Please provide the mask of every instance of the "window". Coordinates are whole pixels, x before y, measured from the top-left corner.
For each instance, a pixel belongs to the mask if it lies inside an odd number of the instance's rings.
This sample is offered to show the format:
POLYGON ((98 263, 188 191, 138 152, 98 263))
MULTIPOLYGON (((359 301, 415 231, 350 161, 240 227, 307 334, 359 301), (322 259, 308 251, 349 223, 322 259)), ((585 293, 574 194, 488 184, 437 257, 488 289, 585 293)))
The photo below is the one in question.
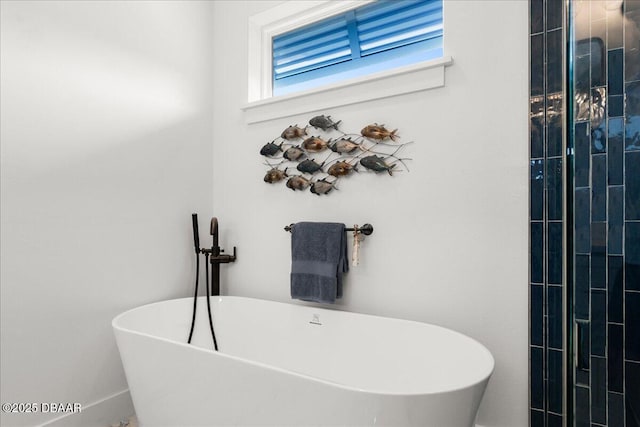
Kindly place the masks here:
POLYGON ((437 58, 443 57, 443 27, 442 0, 380 0, 275 36, 272 40, 272 95, 276 96, 309 89, 323 85, 437 58))
POLYGON ((248 20, 247 91, 247 103, 241 106, 246 122, 250 124, 316 111, 445 87, 445 69, 453 64, 452 56, 444 56, 443 11, 448 5, 442 0, 289 0, 250 16, 248 20))

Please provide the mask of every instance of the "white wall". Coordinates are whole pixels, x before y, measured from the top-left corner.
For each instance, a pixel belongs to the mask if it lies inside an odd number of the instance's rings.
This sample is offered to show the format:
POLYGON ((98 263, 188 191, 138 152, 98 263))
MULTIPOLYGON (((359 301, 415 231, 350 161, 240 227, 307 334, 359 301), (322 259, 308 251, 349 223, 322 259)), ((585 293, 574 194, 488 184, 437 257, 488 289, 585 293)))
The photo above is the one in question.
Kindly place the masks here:
POLYGON ((349 271, 344 297, 337 308, 435 323, 466 333, 484 343, 496 358, 496 368, 479 413, 478 425, 516 427, 527 425, 528 260, 527 251, 528 188, 527 173, 528 2, 524 1, 445 1, 445 54, 454 57, 454 64, 447 69, 444 88, 321 111, 343 121, 344 128, 357 130, 373 121, 400 129, 403 141, 417 141, 403 152, 412 159, 409 173, 399 173, 394 177, 363 174, 341 180, 339 190, 326 197, 293 192, 281 185, 271 186, 261 181, 266 170, 259 152, 260 147, 277 136, 288 124, 304 124, 314 112, 247 126, 240 108, 247 100, 247 17, 280 3, 261 1, 241 2, 221 1, 214 4, 214 38, 227 41, 217 51, 218 65, 215 72, 213 213, 220 218, 222 247, 238 246, 238 262, 223 267, 223 292, 289 302, 290 236, 282 230, 286 224, 303 220, 337 221, 349 224, 370 222, 376 230, 362 246, 362 265, 349 271))
MULTIPOLYGON (((82 426, 108 425, 131 413, 127 393, 111 397, 127 388, 110 323, 113 317, 124 310, 149 302, 190 294, 194 274, 190 214, 195 210, 205 217, 211 212, 213 61, 212 6, 211 2, 1 1, 1 265, 1 402, 79 402, 85 407, 103 399, 111 419, 84 419, 82 426)), ((7 426, 37 425, 55 417, 51 414, 13 415, 2 413, 0 424, 7 426)), ((70 419, 61 425, 76 423, 70 419)))

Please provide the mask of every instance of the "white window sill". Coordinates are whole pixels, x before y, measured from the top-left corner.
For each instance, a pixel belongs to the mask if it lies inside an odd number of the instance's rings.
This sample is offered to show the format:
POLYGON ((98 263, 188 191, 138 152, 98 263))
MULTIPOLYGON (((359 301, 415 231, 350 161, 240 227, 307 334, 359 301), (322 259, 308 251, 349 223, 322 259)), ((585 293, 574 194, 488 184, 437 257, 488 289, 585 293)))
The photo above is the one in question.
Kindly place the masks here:
POLYGON ((445 80, 445 67, 453 63, 452 57, 447 56, 440 58, 388 71, 378 73, 298 93, 265 99, 249 103, 240 108, 245 112, 245 121, 250 124, 331 108, 421 91, 444 86, 445 80))

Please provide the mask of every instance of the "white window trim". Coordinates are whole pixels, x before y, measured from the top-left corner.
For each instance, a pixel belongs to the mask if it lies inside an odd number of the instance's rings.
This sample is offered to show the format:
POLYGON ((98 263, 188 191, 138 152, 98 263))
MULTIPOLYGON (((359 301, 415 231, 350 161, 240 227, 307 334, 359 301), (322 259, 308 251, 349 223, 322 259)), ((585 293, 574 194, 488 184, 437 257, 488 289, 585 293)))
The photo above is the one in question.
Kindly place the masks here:
POLYGON ((343 81, 309 90, 276 97, 272 96, 272 37, 291 30, 367 4, 374 0, 344 0, 339 2, 328 0, 294 0, 249 17, 248 52, 248 103, 241 107, 245 114, 246 123, 255 123, 313 111, 414 92, 444 86, 444 68, 453 63, 452 57, 448 56, 424 62, 343 81))

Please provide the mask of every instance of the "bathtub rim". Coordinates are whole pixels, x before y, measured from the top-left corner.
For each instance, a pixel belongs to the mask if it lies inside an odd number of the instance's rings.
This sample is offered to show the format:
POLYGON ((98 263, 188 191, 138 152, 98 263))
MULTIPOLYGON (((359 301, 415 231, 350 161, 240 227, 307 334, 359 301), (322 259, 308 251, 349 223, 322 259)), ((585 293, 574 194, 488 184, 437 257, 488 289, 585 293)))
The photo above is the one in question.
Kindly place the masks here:
MULTIPOLYGON (((146 304, 129 309, 115 316, 111 323, 113 329, 119 331, 178 345, 193 350, 225 358, 282 373, 299 377, 305 379, 319 382, 326 385, 349 391, 381 396, 406 397, 415 397, 453 393, 475 387, 483 382, 488 382, 495 369, 495 360, 492 354, 483 344, 471 337, 455 330, 443 326, 412 320, 354 312, 343 310, 318 307, 250 297, 240 296, 214 296, 213 299, 217 298, 242 299, 261 301, 272 303, 305 307, 332 312, 337 311, 348 314, 422 324, 445 330, 450 333, 454 333, 474 342, 490 359, 490 367, 480 380, 458 387, 444 388, 436 391, 418 392, 399 392, 360 388, 301 373, 222 352, 196 346, 183 342, 173 340, 126 328, 117 324, 119 319, 136 310, 173 301, 186 300, 192 300, 194 297, 175 298, 146 304)), ((207 296, 199 296, 200 299, 207 296)))

